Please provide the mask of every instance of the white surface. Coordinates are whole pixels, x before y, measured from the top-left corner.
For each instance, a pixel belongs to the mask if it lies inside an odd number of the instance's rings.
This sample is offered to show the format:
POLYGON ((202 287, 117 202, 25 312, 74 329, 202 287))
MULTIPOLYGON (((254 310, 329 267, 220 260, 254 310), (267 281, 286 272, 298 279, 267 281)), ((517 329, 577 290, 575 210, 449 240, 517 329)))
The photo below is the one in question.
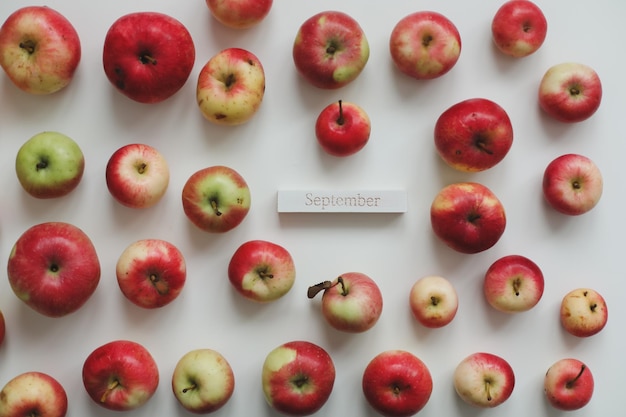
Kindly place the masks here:
MULTIPOLYGON (((92 299, 79 312, 61 319, 46 319, 22 305, 12 293, 6 279, 0 281, 0 306, 7 318, 8 338, 0 349, 0 383, 26 370, 46 371, 61 381, 69 394, 71 416, 105 416, 114 414, 90 402, 81 383, 82 362, 94 348, 113 339, 128 338, 144 344, 154 355, 161 373, 161 385, 150 402, 129 416, 185 415, 171 393, 170 380, 174 365, 188 350, 208 346, 225 354, 236 374, 236 394, 216 416, 272 416, 260 389, 260 368, 267 352, 287 340, 306 339, 327 348, 337 366, 335 391, 319 415, 374 415, 361 395, 361 375, 368 361, 383 349, 403 348, 425 360, 434 378, 434 394, 420 416, 474 416, 481 413, 463 404, 454 393, 451 377, 456 364, 472 351, 488 351, 505 357, 516 371, 517 385, 509 401, 487 414, 511 417, 560 415, 548 407, 542 395, 543 374, 555 360, 571 356, 586 361, 596 378, 596 393, 590 404, 572 416, 616 415, 623 402, 625 291, 623 272, 624 188, 621 176, 626 148, 623 131, 625 85, 623 80, 626 3, 620 0, 538 1, 549 22, 548 38, 539 53, 521 60, 508 59, 495 51, 490 38, 490 21, 501 1, 381 2, 356 0, 276 1, 270 15, 259 27, 239 32, 224 28, 211 18, 203 1, 138 0, 89 2, 51 0, 46 3, 66 15, 74 23, 83 43, 83 58, 73 83, 64 91, 50 97, 34 97, 18 91, 3 74, 0 78, 0 189, 0 250, 5 261, 14 242, 29 225, 52 220, 70 221, 87 232, 97 248, 102 266, 102 280, 92 299), (101 47, 107 28, 120 15, 139 10, 162 11, 184 22, 196 41, 197 61, 188 83, 175 97, 152 107, 132 102, 112 89, 101 68, 101 47), (318 90, 301 81, 292 64, 291 47, 297 28, 308 16, 328 8, 346 11, 359 21, 370 40, 371 58, 358 80, 338 92, 318 90), (480 96, 496 101, 508 111, 515 129, 515 144, 503 162, 489 171, 471 175, 456 172, 443 164, 435 154, 431 136, 435 120, 444 109, 463 99, 480 96), (266 100, 255 118, 239 128, 217 127, 202 119, 195 102, 195 82, 201 66, 221 48, 239 46, 257 53, 267 72, 266 100), (438 189, 447 183, 468 179, 482 182, 496 192, 507 209, 508 227, 501 241, 492 249, 477 255, 459 255, 435 240, 429 226, 429 206, 438 189), (188 262, 188 284, 176 302, 157 311, 143 311, 124 299, 116 283, 113 267, 126 245, 147 236, 168 239, 182 250, 188 262), (393 69, 387 46, 389 33, 399 19, 422 8, 445 13, 459 28, 464 43, 460 59, 451 72, 436 81, 416 82, 393 69), (12 168, 18 147, 41 130, 58 130, 76 139, 87 157, 83 182, 70 196, 52 201, 37 201, 23 193, 12 168), (239 170, 250 184, 253 201, 249 217, 236 229, 225 235, 209 235, 194 228, 181 211, 180 193, 185 180, 198 168, 221 163, 239 170), (286 297, 270 305, 254 305, 234 293, 225 275, 230 255, 244 241, 256 238, 276 241, 290 250, 299 269, 295 286, 286 297), (116 204, 107 192, 103 175, 107 159, 118 147, 139 140, 162 150, 172 169, 171 187, 157 207, 136 212, 116 204), (306 299, 307 286, 352 270, 364 271, 379 283, 386 303, 379 323, 368 333, 348 336, 329 329, 319 315, 319 300, 306 299), (605 94, 600 110, 589 120, 574 126, 551 121, 537 109, 536 88, 547 67, 570 59, 594 66, 603 81, 605 94), (402 215, 276 214, 277 189, 328 188, 407 189, 409 211, 402 215), (599 205, 585 216, 570 219, 551 211, 541 199, 541 175, 549 160, 568 151, 590 156, 605 173, 605 193, 599 205), (534 310, 508 317, 491 309, 482 297, 481 280, 485 270, 498 257, 513 253, 527 255, 542 267, 546 280, 545 296, 534 310), (332 158, 320 151, 314 137, 314 121, 322 107, 339 98, 360 103, 372 117, 372 138, 363 151, 347 159, 332 158), (419 327, 409 313, 407 296, 413 282, 428 273, 446 276, 454 283, 461 299, 457 317, 449 327, 433 331, 419 327), (563 294, 579 286, 592 286, 608 298, 610 317, 606 330, 590 339, 578 340, 561 331, 557 310, 563 294)), ((0 20, 29 1, 1 1, 0 20)))

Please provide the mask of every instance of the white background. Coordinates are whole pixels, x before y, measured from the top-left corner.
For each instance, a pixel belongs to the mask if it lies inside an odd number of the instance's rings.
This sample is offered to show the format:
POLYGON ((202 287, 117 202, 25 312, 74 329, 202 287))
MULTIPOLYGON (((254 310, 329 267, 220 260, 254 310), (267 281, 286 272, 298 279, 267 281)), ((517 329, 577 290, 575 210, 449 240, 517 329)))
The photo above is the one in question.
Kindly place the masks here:
MULTIPOLYGON (((623 251, 624 230, 622 169, 626 147, 623 136, 623 99, 626 89, 623 79, 626 3, 620 0, 538 1, 549 23, 547 41, 535 55, 519 60, 503 57, 491 44, 490 22, 501 1, 366 2, 358 0, 276 1, 269 16, 257 27, 243 31, 227 29, 212 19, 203 1, 142 0, 82 2, 71 0, 50 0, 46 3, 67 16, 81 36, 83 56, 74 80, 64 91, 45 97, 27 95, 14 87, 3 73, 0 79, 0 252, 5 263, 13 243, 29 226, 46 221, 68 221, 85 230, 96 246, 103 270, 99 289, 81 310, 61 319, 46 318, 29 309, 14 296, 6 279, 0 280, 0 306, 7 320, 7 338, 0 350, 0 386, 20 372, 37 370, 51 374, 63 384, 69 396, 69 416, 105 416, 115 414, 92 403, 81 384, 82 362, 94 348, 117 338, 141 342, 155 357, 162 377, 157 393, 145 406, 128 414, 133 416, 188 415, 175 401, 169 382, 177 360, 189 350, 208 346, 223 353, 234 369, 237 385, 232 399, 216 416, 273 416, 262 395, 259 371, 267 352, 283 342, 302 338, 326 347, 336 363, 337 377, 333 394, 319 415, 374 415, 361 394, 361 375, 368 361, 382 350, 401 348, 413 352, 429 366, 434 380, 433 396, 420 415, 474 416, 482 413, 459 401, 451 384, 455 365, 473 351, 488 351, 505 357, 516 371, 517 383, 511 399, 485 416, 557 416, 543 398, 543 374, 555 360, 573 356, 587 362, 597 381, 592 403, 571 416, 614 415, 623 408, 624 353, 623 322, 625 318, 623 251), (147 10, 165 12, 185 23, 195 40, 197 60, 189 80, 178 94, 157 106, 135 103, 114 90, 102 71, 101 54, 103 40, 110 23, 125 13, 147 10), (360 22, 370 42, 371 57, 361 77, 340 91, 323 91, 307 85, 296 73, 290 53, 298 26, 309 16, 326 9, 344 10, 360 22), (492 170, 476 174, 459 173, 444 165, 434 151, 432 132, 437 116, 450 105, 471 97, 487 97, 505 107, 513 123, 516 138, 508 156, 492 170), (201 66, 220 49, 234 46, 248 49, 258 56, 266 69, 267 89, 261 109, 249 123, 239 127, 216 127, 202 118, 195 102, 195 84, 201 66), (497 246, 476 255, 457 254, 434 238, 429 221, 429 206, 436 192, 447 183, 464 180, 481 181, 497 194, 507 210, 508 228, 497 246), (422 83, 400 74, 391 64, 387 39, 395 23, 410 12, 429 9, 444 13, 457 25, 462 37, 462 53, 456 66, 444 77, 422 83), (187 259, 188 281, 178 300, 159 310, 142 310, 123 298, 113 273, 118 256, 132 241, 150 237, 166 239, 179 247, 187 259), (72 194, 56 200, 35 200, 22 191, 14 172, 15 153, 24 141, 43 130, 57 130, 74 138, 85 152, 86 168, 82 182, 72 194), (236 229, 224 235, 210 235, 193 227, 182 211, 180 195, 183 184, 194 171, 218 163, 237 169, 250 184, 253 203, 248 218, 236 229), (255 305, 236 294, 227 280, 226 266, 235 248, 248 239, 268 239, 287 247, 298 266, 296 284, 288 296, 270 305, 255 305), (121 145, 141 141, 160 149, 171 165, 171 185, 160 204, 145 211, 123 208, 110 197, 103 178, 107 158, 121 145), (379 283, 386 303, 380 321, 369 333, 350 335, 331 330, 321 318, 319 301, 306 299, 307 286, 352 270, 365 272, 379 283), (544 116, 537 105, 537 84, 549 66, 565 61, 579 61, 594 67, 603 81, 604 95, 600 109, 590 120, 570 126, 544 116), (409 212, 402 214, 277 214, 276 193, 279 188, 407 189, 409 212), (541 193, 542 170, 552 159, 570 151, 591 157, 604 173, 605 187, 601 202, 591 213, 572 218, 557 214, 544 203, 541 193), (514 253, 530 256, 543 270, 546 282, 543 300, 531 311, 513 316, 496 312, 484 301, 481 284, 484 272, 498 257, 514 253), (361 152, 344 160, 320 152, 312 129, 319 110, 339 98, 359 103, 369 114, 373 123, 371 141, 361 152), (440 274, 452 280, 461 298, 457 318, 446 328, 426 331, 413 320, 408 307, 408 291, 418 277, 440 274), (603 332, 589 339, 576 339, 561 330, 557 311, 563 294, 582 285, 597 289, 609 303, 609 323, 603 332)), ((30 1, 1 1, 0 20, 30 1)))

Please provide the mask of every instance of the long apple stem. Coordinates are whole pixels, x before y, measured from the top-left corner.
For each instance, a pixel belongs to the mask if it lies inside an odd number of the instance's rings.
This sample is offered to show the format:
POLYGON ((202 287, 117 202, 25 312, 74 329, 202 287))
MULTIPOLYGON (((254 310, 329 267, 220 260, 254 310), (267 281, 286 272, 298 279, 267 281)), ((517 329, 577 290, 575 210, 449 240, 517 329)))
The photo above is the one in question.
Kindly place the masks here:
POLYGON ((480 149, 481 151, 487 153, 485 154, 492 155, 493 151, 486 146, 486 142, 485 138, 481 135, 477 135, 474 139, 474 143, 476 147, 480 149))
POLYGON ((20 43, 19 46, 20 48, 25 49, 28 54, 33 54, 36 48, 36 44, 31 40, 27 40, 25 41, 20 43))
POLYGON ((189 391, 193 390, 197 388, 197 386, 196 384, 192 384, 192 385, 183 389, 182 388, 182 393, 187 393, 189 391))
POLYGON ((345 121, 343 113, 342 100, 338 100, 339 110, 339 116, 336 121, 338 125, 343 125, 345 121))
POLYGON ((485 383, 485 388, 487 396, 487 401, 492 401, 492 398, 490 390, 490 385, 491 381, 490 380, 486 380, 485 383))
POLYGON ((576 382, 582 375, 586 368, 586 364, 582 364, 579 372, 576 377, 566 383, 566 388, 571 389, 576 382))
POLYGON ((513 284, 513 288, 516 296, 520 296, 520 292, 521 280, 518 278, 514 280, 513 284))
POLYGON ((347 296, 348 295, 348 291, 344 281, 342 277, 340 275, 337 279, 337 281, 334 285, 340 284, 342 288, 342 294, 343 296, 347 296))
POLYGON ((112 381, 107 388, 100 398, 100 402, 104 403, 106 400, 111 391, 112 391, 120 385, 118 380, 117 379, 113 381, 112 381))
POLYGON ((217 205, 217 202, 214 200, 210 200, 211 206, 217 216, 221 216, 222 214, 217 205))

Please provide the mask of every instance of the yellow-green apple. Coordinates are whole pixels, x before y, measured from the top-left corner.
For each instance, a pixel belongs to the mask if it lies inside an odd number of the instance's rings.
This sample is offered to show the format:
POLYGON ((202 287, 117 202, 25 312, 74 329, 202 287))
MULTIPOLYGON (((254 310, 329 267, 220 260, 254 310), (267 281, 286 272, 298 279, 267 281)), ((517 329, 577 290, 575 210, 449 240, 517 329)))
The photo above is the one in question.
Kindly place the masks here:
POLYGON ((264 240, 250 240, 240 245, 231 257, 228 267, 228 279, 237 292, 248 299, 260 302, 269 302, 277 300, 287 294, 294 285, 296 274, 295 264, 291 255, 287 249, 280 245, 264 240))
POLYGON ((542 298, 544 290, 544 276, 539 266, 529 258, 519 255, 507 255, 498 259, 490 265, 485 274, 483 284, 483 291, 486 299, 491 306, 499 311, 507 313, 514 313, 526 311, 534 307, 542 298))
POLYGON ((159 383, 159 373, 157 365, 152 355, 144 346, 136 342, 128 340, 114 340, 96 348, 85 359, 82 370, 82 379, 86 392, 95 403, 106 409, 117 411, 127 411, 136 409, 146 403, 154 395, 159 383))
POLYGON ((527 0, 508 0, 497 10, 492 20, 491 30, 494 43, 501 52, 512 57, 525 57, 535 52, 541 47, 545 40, 547 33, 547 21, 541 9, 534 2, 527 0))
POLYGON ((600 78, 594 69, 584 64, 576 62, 564 62, 550 67, 545 73, 539 85, 538 96, 539 105, 548 115, 561 122, 572 123, 584 121, 593 115, 598 109, 601 103, 603 89, 600 78))
POLYGON ((591 371, 586 364, 579 360, 574 358, 565 358, 557 361, 549 367, 544 378, 544 392, 549 403, 558 410, 569 411, 577 410, 587 405, 590 401, 593 395, 594 389, 594 379, 591 371))
POLYGON ((30 138, 20 147, 16 156, 15 167, 17 177, 24 190, 33 197, 42 199, 62 197, 75 189, 81 181, 84 172, 85 162, 84 155, 79 145, 71 138, 61 133, 52 131, 46 131, 37 134, 30 138))
POLYGON ((325 349, 313 343, 306 341, 297 340, 288 342, 278 346, 268 353, 262 367, 262 388, 266 401, 273 409, 284 414, 296 416, 303 416, 312 414, 320 410, 327 401, 332 392, 336 375, 334 363, 331 357, 325 349))
POLYGON ((606 326, 608 319, 608 310, 606 301, 602 295, 594 289, 588 288, 577 288, 567 293, 562 299, 560 309, 560 320, 563 327, 568 333, 578 337, 590 337, 600 332, 606 326))
POLYGON ((146 208, 155 205, 163 196, 168 188, 170 176, 168 163, 162 154, 155 148, 146 144, 132 143, 120 147, 112 154, 107 163, 105 171, 105 178, 108 190, 115 200, 126 207, 135 208, 146 208))
POLYGON ((36 371, 29 371, 20 374, 14 377, 6 383, 0 392, 0 416, 5 417, 20 417, 31 416, 54 417, 62 417, 66 416, 68 408, 68 400, 65 389, 60 382, 48 374, 36 371))
POLYGON ((436 121, 434 132, 434 141, 436 149, 441 158, 450 166, 460 171, 469 172, 475 172, 487 170, 502 161, 509 151, 513 142, 513 130, 511 121, 506 111, 498 104, 490 100, 482 98, 472 98, 456 103, 443 112, 436 121))
POLYGON ((346 102, 340 101, 330 104, 323 109, 318 116, 315 126, 316 137, 321 148, 329 154, 335 156, 343 157, 351 155, 362 149, 367 143, 370 137, 371 129, 371 122, 369 117, 365 111, 355 103, 346 102))
POLYGON ((351 333, 360 333, 371 329, 377 322, 382 312, 383 306, 383 299, 380 289, 374 280, 365 274, 358 272, 348 272, 341 275, 332 281, 325 281, 309 287, 307 296, 312 299, 318 293, 323 291, 321 306, 324 318, 332 327, 338 330, 351 333))
POLYGON ((244 178, 235 170, 226 166, 217 165, 198 170, 187 179, 182 191, 182 202, 184 211, 189 220, 201 230, 212 233, 223 233, 231 230, 239 225, 247 215, 250 209, 251 201, 250 189, 244 178))
POLYGON ((506 225, 506 215, 502 203, 488 187, 476 182, 461 182, 448 185, 442 188, 435 197, 431 205, 430 213, 432 229, 437 237, 451 248, 461 253, 472 254, 484 251, 494 246, 504 233, 506 225))
POLYGON ((88 236, 80 229, 72 224, 61 222, 45 222, 30 227, 18 238, 9 255, 7 270, 10 285, 16 296, 35 311, 50 317, 61 317, 78 310, 94 293, 100 280, 101 268, 96 250, 88 236))
POLYGON ((354 18, 343 12, 332 10, 327 10, 316 14, 306 19, 299 28, 294 41, 292 51, 293 60, 297 71, 307 82, 316 87, 323 89, 338 89, 352 82, 359 76, 369 60, 370 50, 367 38, 362 28, 354 18))
POLYGON ((415 415, 428 403, 433 389, 433 380, 427 365, 415 355, 407 351, 401 350, 389 350, 378 354, 367 364, 362 377, 362 390, 367 402, 379 413, 384 416, 407 417, 415 415))
POLYGON ((0 310, 0 346, 3 343, 6 335, 6 325, 3 313, 0 310))
POLYGON ((237 29, 246 29, 256 25, 262 21, 269 13, 274 0, 206 0, 207 5, 214 18, 226 26, 237 29))
POLYGON ((431 11, 419 11, 407 15, 397 22, 390 35, 389 46, 392 61, 401 72, 416 79, 424 80, 437 78, 449 72, 455 65, 460 57, 461 49, 461 39, 458 29, 447 17, 439 13, 431 11))
POLYGON ((490 353, 482 352, 477 352, 468 356, 459 363, 455 369, 453 379, 455 389, 460 398, 470 405, 482 408, 492 408, 500 405, 511 397, 515 384, 515 377, 513 369, 507 361, 501 357, 490 353))
POLYGON ((248 50, 237 48, 227 48, 219 52, 208 60, 199 73, 196 89, 196 97, 198 106, 204 118, 216 124, 231 126, 243 124, 250 120, 258 111, 263 101, 265 89, 265 74, 263 66, 258 57, 248 50))
POLYGON ((430 328, 439 328, 447 325, 455 318, 458 308, 458 296, 455 288, 451 282, 442 276, 430 275, 418 279, 413 285, 409 293, 409 304, 412 314, 416 320, 424 326, 430 328))
POLYGON ((191 35, 185 26, 172 16, 156 12, 134 12, 122 16, 115 20, 106 33, 103 50, 103 68, 108 79, 115 88, 130 99, 142 103, 156 103, 164 101, 180 90, 188 79, 195 62, 195 46, 191 35))
POLYGON ((69 20, 59 12, 47 6, 26 6, 15 11, 8 17, 0 28, 0 65, 14 84, 20 89, 26 92, 39 95, 50 94, 60 90, 67 86, 73 78, 81 58, 81 45, 79 35, 69 20))
POLYGON ((544 171, 542 187, 544 197, 551 207, 560 212, 567 215, 581 215, 593 209, 598 203, 603 192, 603 177, 597 165, 589 158, 583 155, 570 153, 559 156, 550 162, 544 171))
POLYGON ((222 354, 212 349, 200 348, 188 352, 181 357, 175 366, 172 377, 172 389, 175 397, 182 407, 193 413, 200 414, 207 414, 218 410, 228 402, 234 392, 235 384, 235 376, 229 363, 222 354))
POLYGON ((119 287, 124 296, 134 304, 144 308, 157 308, 167 305, 177 298, 184 286, 186 279, 186 264, 184 256, 176 246, 165 240, 151 238, 138 240, 129 245, 122 253, 118 259, 116 266, 116 275, 119 287))

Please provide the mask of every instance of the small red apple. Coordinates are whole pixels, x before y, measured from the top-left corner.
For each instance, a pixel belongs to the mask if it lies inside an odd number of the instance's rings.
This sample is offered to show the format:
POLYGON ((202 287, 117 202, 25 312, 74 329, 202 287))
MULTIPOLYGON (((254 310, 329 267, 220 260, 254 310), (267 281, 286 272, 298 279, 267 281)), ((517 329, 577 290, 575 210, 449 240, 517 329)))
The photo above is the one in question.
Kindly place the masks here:
POLYGON ((47 417, 65 417, 68 409, 68 400, 66 392, 61 383, 51 376, 45 373, 34 371, 28 371, 14 377, 8 382, 5 385, 0 392, 0 416, 5 417, 32 417, 36 416, 47 417))
POLYGON ((206 0, 207 5, 214 18, 226 26, 237 29, 246 29, 256 25, 262 21, 269 13, 273 3, 273 0, 206 0))
POLYGON ((544 390, 547 400, 554 408, 565 411, 570 411, 577 410, 587 405, 590 401, 593 395, 594 389, 594 380, 593 375, 587 365, 578 359, 570 358, 565 358, 558 361, 551 365, 546 373, 544 380, 544 390))
POLYGON ((459 363, 455 369, 453 378, 455 390, 461 399, 472 406, 483 408, 493 408, 500 405, 511 397, 515 384, 515 377, 513 369, 504 358, 490 353, 482 352, 477 352, 468 356, 459 363))
POLYGON ((415 282, 411 288, 409 295, 409 303, 412 314, 419 323, 428 328, 439 328, 448 325, 455 317, 458 310, 458 296, 455 288, 450 281, 443 277, 435 275, 429 275, 421 278, 415 282))
POLYGON ((600 332, 606 325, 608 321, 608 309, 606 301, 600 293, 590 288, 578 288, 567 293, 563 298, 561 302, 560 313, 560 318, 563 328, 569 333, 578 337, 590 337, 600 332))
POLYGON ((500 51, 507 55, 515 57, 525 57, 537 51, 543 44, 547 34, 547 21, 541 9, 534 3, 528 0, 509 0, 500 6, 493 18, 491 27, 492 31, 492 37, 495 45, 500 51))
POLYGON ((342 157, 351 155, 362 149, 367 143, 370 137, 371 127, 371 122, 366 112, 359 106, 353 103, 344 102, 340 99, 337 103, 333 103, 325 107, 320 113, 316 121, 315 130, 318 142, 324 151, 331 155, 342 157))
POLYGON ((513 313, 526 311, 534 307, 541 300, 544 290, 544 279, 542 271, 537 264, 528 258, 520 255, 508 255, 500 258, 491 264, 484 276, 483 287, 485 298, 492 307, 499 311, 507 313, 513 313))

